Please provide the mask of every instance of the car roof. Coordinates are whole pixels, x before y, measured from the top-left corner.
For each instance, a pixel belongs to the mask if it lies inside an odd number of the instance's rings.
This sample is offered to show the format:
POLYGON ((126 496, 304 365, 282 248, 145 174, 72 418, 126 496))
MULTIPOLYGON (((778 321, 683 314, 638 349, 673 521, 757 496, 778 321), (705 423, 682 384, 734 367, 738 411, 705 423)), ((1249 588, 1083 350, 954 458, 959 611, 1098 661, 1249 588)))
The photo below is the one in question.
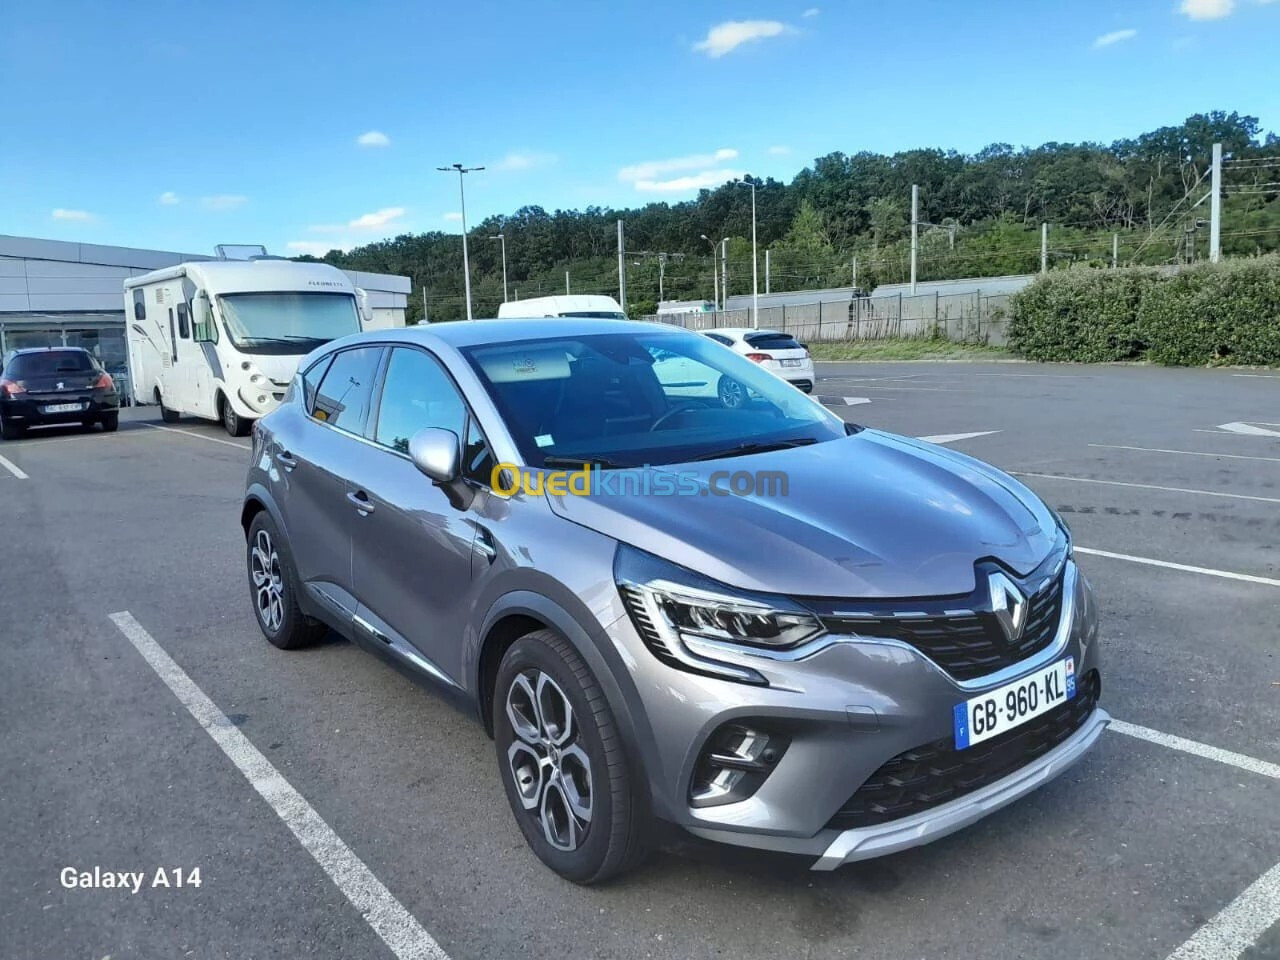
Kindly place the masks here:
POLYGON ((751 334, 758 334, 780 336, 791 336, 785 332, 767 328, 760 328, 725 327, 721 328, 712 328, 700 332, 707 334, 719 334, 741 338, 751 334))
POLYGON ((685 334, 684 330, 664 324, 596 318, 548 317, 547 318, 495 319, 444 322, 372 331, 350 335, 325 346, 316 352, 327 352, 331 349, 366 342, 384 342, 417 343, 425 346, 444 345, 457 349, 480 345, 501 344, 530 339, 545 339, 558 336, 573 337, 612 333, 653 334, 685 334))
POLYGON ((88 350, 82 347, 64 346, 52 346, 48 347, 17 348, 12 350, 7 354, 10 358, 22 355, 56 352, 78 352, 88 354, 88 350))

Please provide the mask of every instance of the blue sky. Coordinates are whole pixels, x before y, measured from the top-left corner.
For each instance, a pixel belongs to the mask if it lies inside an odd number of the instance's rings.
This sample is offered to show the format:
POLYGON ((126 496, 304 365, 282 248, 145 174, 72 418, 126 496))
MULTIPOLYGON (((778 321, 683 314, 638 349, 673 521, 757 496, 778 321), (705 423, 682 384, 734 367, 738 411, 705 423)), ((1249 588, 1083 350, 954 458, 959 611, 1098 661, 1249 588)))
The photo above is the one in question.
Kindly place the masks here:
POLYGON ((489 168, 467 178, 468 221, 533 203, 550 209, 688 199, 698 187, 745 172, 786 179, 826 152, 941 146, 970 152, 997 140, 1017 145, 1129 136, 1211 109, 1238 110, 1280 130, 1280 3, 1275 0, 1047 0, 887 3, 880 0, 661 0, 408 2, 310 0, 72 2, 11 4, 0 40, 0 88, 7 92, 0 124, 0 233, 205 252, 218 242, 262 242, 274 253, 322 252, 408 231, 458 230, 457 178, 434 170, 455 161, 489 168))

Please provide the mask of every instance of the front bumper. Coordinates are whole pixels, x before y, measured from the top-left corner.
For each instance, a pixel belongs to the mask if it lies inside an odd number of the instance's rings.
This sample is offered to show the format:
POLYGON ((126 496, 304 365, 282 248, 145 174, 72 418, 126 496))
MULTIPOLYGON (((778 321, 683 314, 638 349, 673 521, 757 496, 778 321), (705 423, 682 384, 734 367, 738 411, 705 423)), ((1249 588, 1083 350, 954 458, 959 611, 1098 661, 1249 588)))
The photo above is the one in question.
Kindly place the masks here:
POLYGON ((872 775, 895 756, 951 736, 954 705, 1071 656, 1081 678, 1099 670, 1096 616, 1089 585, 1070 560, 1064 573, 1062 611, 1055 637, 1047 647, 1007 670, 969 682, 957 681, 911 646, 856 637, 832 637, 824 648, 793 661, 745 655, 742 661, 766 676, 769 686, 754 686, 690 674, 658 662, 625 615, 610 627, 610 638, 631 669, 638 701, 630 708, 646 717, 655 743, 647 771, 656 812, 699 837, 742 846, 812 856, 825 868, 926 843, 971 823, 1041 785, 1084 754, 1098 738, 1110 717, 1096 709, 1064 740, 996 781, 916 814, 878 824, 841 830, 832 818, 872 775), (790 742, 763 783, 748 798, 718 805, 692 806, 689 797, 700 755, 710 739, 727 723, 785 731, 790 742))

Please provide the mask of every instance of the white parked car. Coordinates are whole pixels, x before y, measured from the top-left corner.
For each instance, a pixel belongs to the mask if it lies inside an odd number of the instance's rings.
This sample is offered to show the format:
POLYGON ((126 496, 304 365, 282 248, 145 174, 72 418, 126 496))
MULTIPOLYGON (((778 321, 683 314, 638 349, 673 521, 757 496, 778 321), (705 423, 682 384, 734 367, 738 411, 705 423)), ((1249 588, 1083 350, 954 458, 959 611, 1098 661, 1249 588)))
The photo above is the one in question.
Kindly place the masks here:
POLYGON ((716 328, 704 331, 704 335, 734 350, 805 392, 812 392, 815 382, 814 364, 806 348, 789 334, 775 330, 746 328, 716 328))

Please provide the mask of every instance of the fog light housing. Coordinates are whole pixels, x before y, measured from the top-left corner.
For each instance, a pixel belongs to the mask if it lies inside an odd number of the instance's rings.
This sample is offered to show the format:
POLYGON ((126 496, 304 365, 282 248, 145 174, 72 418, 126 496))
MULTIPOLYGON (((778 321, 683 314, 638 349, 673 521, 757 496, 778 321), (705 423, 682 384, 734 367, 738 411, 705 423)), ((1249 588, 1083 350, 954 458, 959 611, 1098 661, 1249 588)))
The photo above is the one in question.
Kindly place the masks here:
POLYGON ((790 736, 776 729, 766 727, 765 722, 753 720, 735 720, 723 725, 706 741, 695 765, 689 791, 689 803, 694 808, 717 806, 741 801, 753 796, 776 767, 790 743, 790 736))

